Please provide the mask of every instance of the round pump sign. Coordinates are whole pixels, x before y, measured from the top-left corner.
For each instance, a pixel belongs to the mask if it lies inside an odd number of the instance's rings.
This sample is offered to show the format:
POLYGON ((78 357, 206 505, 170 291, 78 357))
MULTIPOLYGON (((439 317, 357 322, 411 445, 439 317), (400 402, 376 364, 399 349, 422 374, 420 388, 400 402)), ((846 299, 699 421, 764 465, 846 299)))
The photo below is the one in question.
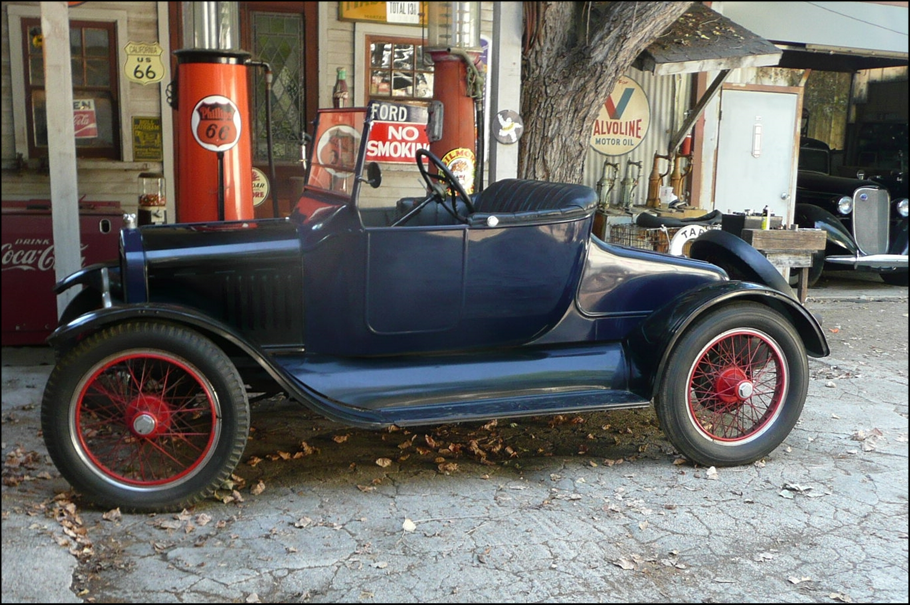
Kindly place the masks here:
POLYGON ((590 140, 591 147, 605 155, 614 156, 628 154, 640 145, 647 133, 650 125, 650 108, 648 98, 640 85, 629 77, 621 76, 617 81, 612 92, 600 109, 599 114, 595 122, 590 140))
POLYGON ((235 146, 239 140, 241 131, 241 118, 237 105, 230 99, 220 95, 210 95, 200 100, 193 109, 191 120, 192 133, 195 139, 203 148, 215 152, 223 152, 229 150, 235 146))

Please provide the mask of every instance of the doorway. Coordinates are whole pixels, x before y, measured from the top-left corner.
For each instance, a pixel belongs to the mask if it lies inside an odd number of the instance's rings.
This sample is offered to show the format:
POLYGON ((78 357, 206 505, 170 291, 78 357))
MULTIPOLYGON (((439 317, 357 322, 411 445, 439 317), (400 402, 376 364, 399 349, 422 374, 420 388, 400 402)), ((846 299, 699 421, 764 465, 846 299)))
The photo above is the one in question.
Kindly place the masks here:
POLYGON ((784 224, 791 224, 793 217, 799 130, 803 89, 798 87, 754 86, 724 86, 721 98, 721 113, 717 153, 714 207, 725 213, 751 211, 760 213, 767 204, 772 214, 783 217, 784 224))

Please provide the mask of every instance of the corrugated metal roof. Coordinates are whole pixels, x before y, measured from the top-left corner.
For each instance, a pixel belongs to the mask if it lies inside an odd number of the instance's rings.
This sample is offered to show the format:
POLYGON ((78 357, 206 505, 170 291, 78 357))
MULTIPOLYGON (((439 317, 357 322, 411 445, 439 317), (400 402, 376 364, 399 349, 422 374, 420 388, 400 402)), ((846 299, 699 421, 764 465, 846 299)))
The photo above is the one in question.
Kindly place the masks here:
POLYGON ((699 2, 694 2, 686 12, 645 50, 636 59, 634 66, 639 69, 661 75, 777 65, 781 59, 782 51, 769 41, 755 34, 699 2))

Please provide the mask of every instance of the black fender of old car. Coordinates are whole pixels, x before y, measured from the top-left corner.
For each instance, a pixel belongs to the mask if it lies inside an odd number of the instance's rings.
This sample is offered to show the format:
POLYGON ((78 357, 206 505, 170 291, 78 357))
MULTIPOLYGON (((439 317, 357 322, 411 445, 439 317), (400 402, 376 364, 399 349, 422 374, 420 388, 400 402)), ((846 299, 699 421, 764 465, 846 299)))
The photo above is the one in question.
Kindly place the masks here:
POLYGON ((795 222, 802 228, 811 228, 824 230, 826 234, 828 254, 845 252, 852 255, 858 255, 860 252, 852 236, 837 217, 823 208, 810 204, 796 204, 795 211, 795 222))
POLYGON ((753 302, 765 305, 780 313, 790 321, 803 341, 808 354, 813 357, 826 357, 830 351, 822 330, 817 320, 807 309, 792 298, 773 288, 750 282, 730 281, 709 284, 696 288, 657 309, 628 335, 624 342, 629 352, 633 373, 630 378, 632 390, 647 396, 654 396, 666 367, 666 362, 675 344, 690 325, 706 313, 723 305, 744 301, 753 302))

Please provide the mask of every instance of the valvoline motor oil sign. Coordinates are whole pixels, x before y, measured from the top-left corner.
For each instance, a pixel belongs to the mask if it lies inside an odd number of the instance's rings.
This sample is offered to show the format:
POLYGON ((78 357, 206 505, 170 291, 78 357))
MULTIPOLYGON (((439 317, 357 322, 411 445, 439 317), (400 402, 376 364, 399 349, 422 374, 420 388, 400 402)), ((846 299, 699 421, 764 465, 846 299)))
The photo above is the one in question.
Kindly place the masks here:
POLYGON ((430 144, 426 132, 427 112, 426 108, 399 104, 375 102, 371 104, 374 123, 371 131, 367 149, 366 161, 371 161, 395 163, 413 163, 416 151, 420 148, 429 149, 430 144))
POLYGON ((650 108, 647 96, 639 84, 628 76, 621 76, 617 81, 612 92, 600 109, 598 117, 595 122, 590 140, 590 146, 602 154, 610 156, 623 155, 629 153, 639 146, 646 135, 650 125, 650 108))

